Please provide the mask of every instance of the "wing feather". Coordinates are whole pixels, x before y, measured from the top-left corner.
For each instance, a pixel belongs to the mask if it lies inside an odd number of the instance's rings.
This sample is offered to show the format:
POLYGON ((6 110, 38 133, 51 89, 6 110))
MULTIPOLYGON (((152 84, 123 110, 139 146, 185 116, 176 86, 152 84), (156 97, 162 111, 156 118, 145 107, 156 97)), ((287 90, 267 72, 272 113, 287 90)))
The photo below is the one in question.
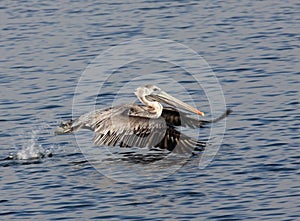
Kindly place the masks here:
POLYGON ((100 145, 115 146, 119 145, 123 147, 152 147, 156 145, 162 140, 165 134, 167 127, 163 118, 152 119, 134 116, 129 116, 127 111, 119 111, 118 114, 109 114, 104 118, 99 118, 93 122, 92 127, 95 133, 94 142, 96 145, 100 145))
POLYGON ((197 147, 204 150, 205 142, 198 141, 183 134, 175 128, 177 126, 200 127, 205 123, 211 123, 208 121, 202 121, 189 117, 188 115, 173 108, 164 108, 162 116, 158 118, 152 119, 144 117, 134 116, 130 116, 128 112, 132 106, 119 106, 121 107, 108 109, 101 112, 99 111, 84 117, 85 121, 84 127, 95 131, 94 141, 95 145, 99 145, 129 147, 156 147, 174 152, 183 153, 190 153, 197 147))
POLYGON ((199 150, 204 150, 205 146, 206 146, 206 142, 196 140, 192 138, 187 136, 179 131, 172 127, 168 127, 168 128, 165 135, 163 140, 157 145, 155 146, 162 149, 166 149, 173 152, 180 153, 192 153, 196 147, 199 150))
POLYGON ((215 119, 209 120, 199 120, 195 118, 188 116, 188 114, 180 111, 174 108, 170 107, 165 107, 164 106, 163 111, 161 116, 165 119, 166 123, 172 126, 178 126, 189 127, 194 129, 198 127, 201 128, 205 126, 206 124, 215 123, 227 117, 232 111, 229 109, 224 112, 221 116, 215 119))

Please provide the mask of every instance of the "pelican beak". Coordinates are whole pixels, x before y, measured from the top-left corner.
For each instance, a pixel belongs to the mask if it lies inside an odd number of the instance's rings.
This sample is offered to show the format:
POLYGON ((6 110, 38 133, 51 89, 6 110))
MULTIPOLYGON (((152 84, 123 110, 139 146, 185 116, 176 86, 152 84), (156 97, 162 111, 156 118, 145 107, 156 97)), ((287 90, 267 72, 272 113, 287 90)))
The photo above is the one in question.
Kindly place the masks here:
POLYGON ((158 91, 160 92, 154 92, 154 93, 147 96, 153 100, 158 101, 171 105, 171 106, 181 108, 187 111, 195 113, 201 116, 204 116, 204 113, 178 99, 174 97, 163 91, 158 91))

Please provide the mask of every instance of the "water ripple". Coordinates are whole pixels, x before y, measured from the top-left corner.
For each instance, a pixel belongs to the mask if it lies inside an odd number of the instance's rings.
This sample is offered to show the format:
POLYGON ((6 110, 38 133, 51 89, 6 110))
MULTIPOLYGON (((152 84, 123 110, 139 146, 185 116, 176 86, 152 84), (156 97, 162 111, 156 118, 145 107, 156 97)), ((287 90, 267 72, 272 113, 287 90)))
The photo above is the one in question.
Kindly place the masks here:
MULTIPOLYGON (((0 164, 1 217, 5 220, 16 219, 56 220, 65 219, 72 220, 87 219, 170 220, 299 220, 299 144, 299 58, 299 4, 294 1, 233 1, 229 3, 225 1, 177 1, 103 2, 90 0, 85 2, 43 2, 11 1, 0 7, 2 23, 0 45, 1 98, 0 102, 2 130, 0 134, 1 145, 0 164), (72 115, 72 102, 78 80, 88 64, 100 53, 122 42, 145 37, 170 39, 186 45, 199 53, 210 65, 221 83, 227 104, 235 110, 227 120, 227 128, 223 143, 213 162, 204 169, 199 169, 201 154, 192 155, 176 172, 164 178, 144 183, 142 178, 131 184, 109 179, 99 171, 85 158, 72 135, 59 137, 52 134, 55 126, 72 115), (40 131, 32 137, 34 131, 40 131)), ((187 88, 194 100, 209 112, 210 108, 204 92, 196 88, 186 71, 172 64, 150 61, 135 61, 121 67, 106 83, 97 98, 87 97, 87 102, 95 101, 98 106, 106 105, 116 99, 135 101, 135 97, 131 90, 121 93, 120 89, 136 76, 143 76, 147 83, 160 80, 168 92, 181 96, 170 82, 173 76, 178 76, 179 83, 187 88), (153 73, 165 76, 160 79, 150 79, 153 73), (120 73, 128 78, 119 79, 120 73)), ((122 153, 120 159, 107 158, 101 165, 106 169, 124 178, 129 174, 121 171, 125 168, 147 168, 158 178, 161 174, 161 168, 153 165, 158 156, 135 153, 122 153)), ((174 164, 182 159, 175 157, 169 163, 174 164)), ((99 82, 105 81, 99 72, 99 82)), ((146 83, 136 80, 136 84, 146 83)))

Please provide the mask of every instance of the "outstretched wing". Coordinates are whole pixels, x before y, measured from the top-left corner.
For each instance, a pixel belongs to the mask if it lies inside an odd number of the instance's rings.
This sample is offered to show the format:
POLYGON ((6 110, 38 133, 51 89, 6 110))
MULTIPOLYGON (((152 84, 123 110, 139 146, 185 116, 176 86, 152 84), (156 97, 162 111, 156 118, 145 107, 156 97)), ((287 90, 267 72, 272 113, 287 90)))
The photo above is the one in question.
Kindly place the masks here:
POLYGON ((178 153, 184 154, 188 154, 192 153, 197 147, 197 150, 204 150, 205 145, 206 147, 206 142, 196 140, 184 134, 177 130, 173 127, 168 127, 166 131, 165 135, 159 144, 155 146, 158 147, 162 149, 166 149, 173 152, 178 153))
POLYGON ((104 118, 102 117, 94 121, 91 126, 95 133, 94 141, 95 145, 117 146, 126 147, 157 147, 161 149, 166 149, 170 151, 181 153, 191 153, 196 146, 202 149, 206 144, 193 139, 181 133, 173 127, 166 124, 165 119, 161 117, 156 119, 143 118, 143 117, 128 116, 127 112, 124 111, 117 114, 112 114, 108 117, 104 118))
POLYGON ((181 126, 186 127, 195 128, 199 127, 200 128, 204 127, 204 125, 212 123, 215 123, 227 117, 232 111, 229 109, 225 112, 219 117, 215 119, 209 120, 199 120, 191 117, 186 113, 180 111, 174 108, 170 107, 164 107, 163 110, 162 115, 161 115, 165 120, 168 125, 175 126, 181 126))
POLYGON ((142 117, 134 116, 129 116, 127 109, 124 109, 110 114, 106 117, 102 117, 95 120, 91 126, 95 132, 94 143, 97 145, 118 146, 127 147, 152 147, 158 144, 162 140, 165 135, 166 130, 167 126, 162 118, 152 119, 142 117))

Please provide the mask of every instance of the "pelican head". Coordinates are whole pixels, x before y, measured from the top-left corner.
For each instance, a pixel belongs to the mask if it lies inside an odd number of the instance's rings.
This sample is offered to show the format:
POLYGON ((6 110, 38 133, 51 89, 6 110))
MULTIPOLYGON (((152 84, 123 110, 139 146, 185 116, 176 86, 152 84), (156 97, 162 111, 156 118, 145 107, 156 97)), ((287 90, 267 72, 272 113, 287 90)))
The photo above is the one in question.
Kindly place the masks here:
MULTIPOLYGON (((146 96, 150 96, 154 91, 157 91, 161 89, 156 86, 152 85, 147 85, 143 87, 138 87, 135 92, 135 94, 139 99, 141 102, 147 106, 147 110, 149 114, 147 117, 152 118, 156 118, 160 117, 162 113, 163 107, 159 102, 155 100, 151 100, 146 97, 146 96)), ((132 113, 131 114, 132 116, 132 113)))
POLYGON ((189 105, 170 95, 162 90, 158 87, 154 85, 146 85, 143 87, 139 87, 135 93, 143 103, 147 105, 147 102, 154 102, 158 103, 162 102, 166 104, 170 105, 174 107, 180 108, 189 112, 195 113, 201 116, 204 116, 204 113, 189 105))

